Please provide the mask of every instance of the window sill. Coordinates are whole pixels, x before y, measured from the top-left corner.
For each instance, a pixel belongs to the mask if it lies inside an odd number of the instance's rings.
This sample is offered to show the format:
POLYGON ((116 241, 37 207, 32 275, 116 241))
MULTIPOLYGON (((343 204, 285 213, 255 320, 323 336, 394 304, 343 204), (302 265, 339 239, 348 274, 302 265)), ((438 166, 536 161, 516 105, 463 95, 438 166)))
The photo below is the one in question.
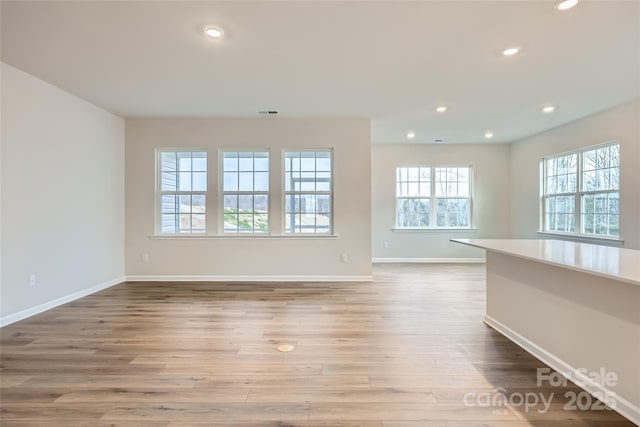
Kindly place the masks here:
POLYGON ((447 233, 454 232, 476 232, 478 228, 393 228, 390 230, 394 232, 407 233, 421 233, 425 232, 426 233, 443 232, 447 233))
POLYGON ((561 240, 565 240, 586 243, 598 244, 610 246, 624 246, 624 240, 619 238, 607 237, 591 236, 579 234, 575 234, 563 233, 547 231, 537 231, 537 234, 543 236, 556 238, 561 240))
POLYGON ((211 239, 215 240, 222 239, 234 239, 245 240, 264 239, 269 240, 273 239, 278 240, 293 240, 308 239, 313 240, 338 239, 338 235, 332 234, 333 235, 325 234, 318 235, 312 234, 282 235, 270 235, 266 234, 262 235, 246 234, 230 234, 220 235, 198 234, 158 234, 156 235, 150 235, 149 238, 153 240, 188 240, 192 239, 197 240, 207 240, 211 239))

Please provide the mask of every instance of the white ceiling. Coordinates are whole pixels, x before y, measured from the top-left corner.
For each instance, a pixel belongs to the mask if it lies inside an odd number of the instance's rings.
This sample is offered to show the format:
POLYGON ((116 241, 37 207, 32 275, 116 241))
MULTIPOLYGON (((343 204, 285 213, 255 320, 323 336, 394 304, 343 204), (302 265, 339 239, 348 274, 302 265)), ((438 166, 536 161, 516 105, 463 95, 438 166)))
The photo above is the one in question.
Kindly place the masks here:
POLYGON ((431 143, 438 137, 454 143, 485 142, 483 135, 489 129, 496 135, 491 142, 509 142, 640 97, 640 1, 582 1, 576 8, 562 13, 553 7, 554 0, 522 1, 231 1, 227 2, 111 1, 34 1, 1 1, 2 60, 124 117, 183 116, 253 117, 262 109, 279 109, 282 117, 371 117, 373 142, 407 142, 406 131, 416 131, 415 143, 431 143), (212 23, 225 29, 225 39, 215 42, 202 36, 204 28, 212 23), (500 51, 515 44, 523 49, 516 57, 503 57, 500 51), (548 103, 557 106, 554 114, 543 114, 540 109, 548 103), (439 103, 450 107, 444 115, 434 112, 439 103))

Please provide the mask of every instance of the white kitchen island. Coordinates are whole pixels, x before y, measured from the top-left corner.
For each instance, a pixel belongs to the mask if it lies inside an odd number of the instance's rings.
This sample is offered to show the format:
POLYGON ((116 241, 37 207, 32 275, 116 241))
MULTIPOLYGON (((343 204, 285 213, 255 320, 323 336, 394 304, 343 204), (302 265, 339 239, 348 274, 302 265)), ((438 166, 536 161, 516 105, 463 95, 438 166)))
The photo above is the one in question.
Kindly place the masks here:
POLYGON ((615 410, 640 425, 640 251, 600 245, 554 240, 480 239, 451 239, 455 242, 486 249, 486 323, 550 366, 598 397, 603 396, 615 406, 615 410), (608 384, 602 383, 595 373, 610 373, 608 384), (611 382, 612 374, 618 378, 611 382))

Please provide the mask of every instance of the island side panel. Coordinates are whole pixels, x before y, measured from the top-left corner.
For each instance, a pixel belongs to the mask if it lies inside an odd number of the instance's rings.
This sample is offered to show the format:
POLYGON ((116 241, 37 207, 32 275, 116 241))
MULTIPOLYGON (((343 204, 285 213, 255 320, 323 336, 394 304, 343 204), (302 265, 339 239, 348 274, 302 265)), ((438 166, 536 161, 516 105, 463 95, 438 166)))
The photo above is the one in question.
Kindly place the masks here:
POLYGON ((487 249, 487 323, 529 350, 542 360, 554 367, 568 366, 577 369, 583 368, 591 372, 599 372, 602 367, 608 372, 614 372, 618 375, 617 385, 606 388, 632 405, 624 410, 635 418, 640 407, 640 286, 494 252, 487 249))

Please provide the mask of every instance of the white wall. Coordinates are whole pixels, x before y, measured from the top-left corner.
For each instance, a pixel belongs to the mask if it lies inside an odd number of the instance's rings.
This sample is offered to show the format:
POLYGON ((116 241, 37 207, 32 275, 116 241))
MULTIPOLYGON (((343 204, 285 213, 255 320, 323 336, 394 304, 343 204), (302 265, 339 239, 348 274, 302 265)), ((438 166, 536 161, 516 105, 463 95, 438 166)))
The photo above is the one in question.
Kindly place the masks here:
POLYGON ((373 195, 372 230, 373 258, 391 261, 400 259, 483 258, 485 251, 449 242, 450 238, 508 238, 509 210, 509 145, 499 144, 460 145, 374 144, 372 152, 372 191, 373 195), (473 205, 475 230, 463 231, 426 231, 418 232, 392 231, 395 224, 395 167, 411 165, 446 166, 474 166, 474 194, 473 205), (389 245, 388 249, 384 247, 385 240, 389 245))
POLYGON ((625 241, 624 247, 640 250, 640 99, 621 106, 584 118, 545 132, 513 143, 511 149, 511 233, 513 238, 538 238, 540 203, 539 198, 540 162, 543 156, 615 140, 619 141, 621 150, 620 191, 620 235, 625 241))
POLYGON ((30 75, 3 63, 1 89, 2 118, 1 179, 1 301, 0 310, 3 323, 14 321, 26 313, 32 314, 53 305, 62 298, 121 280, 124 274, 124 120, 30 75), (36 274, 36 286, 28 287, 29 274, 36 274))
POLYGON ((264 279, 341 278, 368 278, 371 274, 371 166, 370 121, 361 119, 289 119, 280 117, 247 119, 127 119, 126 129, 126 274, 140 280, 155 278, 214 279, 264 279), (269 148, 271 152, 271 218, 273 229, 278 230, 282 216, 282 150, 304 148, 334 148, 334 231, 339 237, 332 239, 268 238, 207 238, 151 239, 154 233, 155 151, 159 147, 175 147, 206 148, 209 154, 208 223, 217 224, 218 153, 221 148, 269 148), (142 253, 149 253, 149 262, 143 262, 142 253), (347 263, 341 263, 341 254, 347 254, 347 263))

